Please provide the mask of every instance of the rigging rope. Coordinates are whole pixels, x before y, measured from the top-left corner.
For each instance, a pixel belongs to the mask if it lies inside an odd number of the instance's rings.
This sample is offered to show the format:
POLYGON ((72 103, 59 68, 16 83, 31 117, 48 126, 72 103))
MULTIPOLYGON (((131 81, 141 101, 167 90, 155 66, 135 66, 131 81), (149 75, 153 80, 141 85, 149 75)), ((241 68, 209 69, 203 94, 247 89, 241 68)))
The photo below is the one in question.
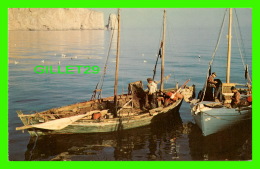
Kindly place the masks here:
MULTIPOLYGON (((100 78, 99 82, 98 82, 94 91, 93 92, 93 96, 92 94, 91 100, 96 99, 96 95, 97 91, 99 92, 98 97, 99 100, 102 96, 102 88, 104 83, 104 79, 106 74, 108 62, 109 58, 112 45, 113 38, 114 36, 115 28, 113 28, 112 34, 110 38, 110 42, 108 51, 106 61, 104 67, 103 73, 100 78)), ((113 25, 115 25, 114 23, 113 25)))
MULTIPOLYGON (((153 70, 154 74, 153 72, 153 81, 154 79, 156 74, 156 70, 158 62, 160 56, 159 52, 160 53, 159 51, 157 58, 154 69, 153 70)), ((161 49, 160 48, 160 50, 161 50, 161 49)))
MULTIPOLYGON (((242 49, 244 49, 245 49, 243 40, 242 36, 239 22, 236 10, 235 8, 234 12, 235 10, 236 22, 237 20, 239 34, 240 36, 237 35, 237 32, 235 28, 235 30, 236 36, 240 38, 241 39, 242 49)), ((244 56, 246 55, 245 50, 243 50, 244 55, 243 55, 240 47, 240 43, 238 43, 238 39, 237 37, 237 41, 239 49, 239 50, 241 57, 244 68, 246 69, 245 63, 244 60, 244 56)))
POLYGON ((226 18, 226 16, 228 9, 225 10, 227 11, 225 11, 221 26, 219 33, 218 38, 214 51, 212 55, 212 60, 210 61, 206 77, 205 83, 203 89, 204 89, 203 94, 203 96, 201 101, 203 101, 205 96, 205 94, 207 87, 207 80, 209 76, 209 73, 211 69, 211 66, 213 62, 218 48, 221 38, 221 36, 223 32, 224 23, 226 18))
MULTIPOLYGON (((223 27, 226 16, 226 14, 228 10, 229 9, 226 9, 223 19, 221 27, 221 32, 220 30, 219 35, 217 43, 214 51, 212 55, 212 59, 209 64, 208 72, 206 76, 206 80, 205 81, 203 94, 202 101, 204 100, 206 90, 207 86, 207 80, 209 76, 209 72, 211 68, 211 66, 214 60, 219 44, 221 38, 220 38, 223 31, 223 27)), ((245 70, 249 69, 246 67, 249 67, 245 64, 244 60, 244 57, 241 50, 240 43, 238 42, 238 38, 239 36, 237 35, 237 31, 235 28, 235 32, 237 37, 237 43, 238 45, 241 58, 244 68, 245 70)), ((239 31, 240 35, 240 37, 242 45, 242 46, 244 50, 244 45, 241 33, 238 17, 235 9, 235 13, 237 21, 239 31)), ((248 77, 247 79, 250 84, 252 83, 251 79, 249 75, 248 70, 247 72, 248 77)), ((243 49, 244 52, 245 54, 245 52, 243 49)))
POLYGON ((218 38, 215 49, 212 55, 212 59, 210 63, 210 67, 211 66, 213 62, 218 48, 221 38, 222 32, 223 34, 223 29, 226 16, 226 14, 228 10, 227 8, 224 14, 224 16, 222 22, 221 28, 219 32, 218 38))
MULTIPOLYGON (((167 16, 166 20, 167 18, 167 27, 166 31, 168 32, 167 35, 173 35, 174 38, 174 34, 173 27, 175 27, 171 25, 174 25, 167 16)), ((176 49, 174 45, 174 40, 172 39, 175 39, 170 36, 167 36, 169 40, 169 44, 168 47, 169 45, 171 49, 172 47, 173 54, 174 52, 176 56, 176 53, 179 53, 175 51, 177 51, 177 47, 176 49)), ((172 66, 173 80, 174 83, 176 83, 175 73, 174 70, 174 66, 172 66)), ((174 58, 173 56, 172 58, 174 58)), ((174 64, 174 61, 173 62, 174 64)))
MULTIPOLYGON (((159 58, 160 56, 161 58, 161 52, 162 42, 163 41, 159 40, 159 46, 158 44, 159 48, 159 52, 158 52, 156 61, 153 71, 153 80, 154 80, 156 73, 157 66, 159 58)), ((160 39, 162 39, 162 36, 163 26, 161 26, 161 32, 160 39)))
MULTIPOLYGON (((246 54, 243 40, 242 36, 239 22, 237 14, 236 9, 235 10, 234 9, 236 18, 238 26, 239 37, 238 35, 237 31, 235 28, 236 37, 239 50, 240 55, 242 62, 242 63, 246 72, 247 68, 248 69, 247 65, 245 64, 244 57, 246 54), (241 48, 239 41, 238 40, 238 39, 240 38, 241 39, 241 43, 243 51, 242 53, 241 48)), ((247 70, 248 77, 247 75, 247 79, 250 84, 252 83, 249 72, 247 70)))

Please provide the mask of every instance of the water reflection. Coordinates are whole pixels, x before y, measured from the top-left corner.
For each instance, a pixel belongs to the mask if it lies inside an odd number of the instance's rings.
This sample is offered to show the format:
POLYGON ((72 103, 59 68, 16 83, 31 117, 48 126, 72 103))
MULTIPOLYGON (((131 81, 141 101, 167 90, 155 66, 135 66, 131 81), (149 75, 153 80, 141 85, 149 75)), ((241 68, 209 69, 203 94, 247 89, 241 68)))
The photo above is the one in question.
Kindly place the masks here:
POLYGON ((190 155, 191 155, 193 160, 252 160, 252 130, 251 121, 247 120, 239 125, 235 126, 224 131, 206 137, 202 136, 200 129, 195 125, 191 123, 191 131, 188 136, 189 138, 190 155))
POLYGON ((206 137, 202 136, 200 129, 192 123, 182 123, 179 113, 171 119, 165 119, 159 123, 149 126, 135 129, 116 132, 112 133, 92 134, 55 135, 37 137, 31 137, 25 153, 25 160, 28 161, 34 160, 39 161, 122 161, 183 161, 224 160, 252 160, 251 129, 251 125, 248 121, 241 125, 217 134, 211 135, 206 137))
POLYGON ((47 32, 37 31, 22 31, 24 32, 16 31, 9 31, 9 57, 18 59, 22 58, 31 59, 38 58, 39 55, 47 56, 60 56, 65 53, 68 57, 68 54, 95 54, 100 53, 98 54, 103 54, 104 45, 105 41, 105 32, 101 30, 100 31, 96 30, 90 30, 86 31, 67 31, 65 35, 63 31, 51 31, 47 32), (84 52, 81 51, 84 50, 84 52))
POLYGON ((40 161, 47 161, 51 160, 58 161, 87 161, 91 160, 98 161, 109 161, 113 160, 118 161, 122 160, 126 161, 161 160, 175 160, 178 155, 176 141, 182 133, 182 121, 178 112, 173 118, 159 122, 153 125, 130 130, 121 131, 112 133, 94 134, 84 134, 62 135, 54 135, 38 137, 31 137, 27 146, 27 150, 25 153, 25 160, 29 161, 33 160, 40 161))
POLYGON ((29 73, 33 72, 33 68, 37 65, 73 65, 78 64, 83 62, 81 61, 92 60, 88 62, 94 62, 93 59, 97 59, 99 60, 103 58, 106 50, 105 47, 106 32, 101 30, 90 30, 88 31, 69 31, 65 34, 61 31, 42 32, 36 31, 25 31, 21 33, 20 31, 10 31, 9 36, 9 60, 10 70, 29 71, 29 73))

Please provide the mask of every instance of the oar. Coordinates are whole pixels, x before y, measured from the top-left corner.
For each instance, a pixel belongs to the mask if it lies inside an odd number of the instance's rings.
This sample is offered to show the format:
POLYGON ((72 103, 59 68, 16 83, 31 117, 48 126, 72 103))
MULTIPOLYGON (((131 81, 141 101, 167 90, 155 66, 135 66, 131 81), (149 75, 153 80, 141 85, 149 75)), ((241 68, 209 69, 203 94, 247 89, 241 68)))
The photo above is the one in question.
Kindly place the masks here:
POLYGON ((43 123, 41 123, 33 125, 28 125, 20 127, 17 127, 16 130, 22 130, 32 128, 38 128, 50 130, 59 130, 64 128, 76 121, 84 117, 92 114, 96 112, 101 112, 99 111, 90 111, 85 114, 77 115, 69 117, 58 119, 50 121, 43 123))
POLYGON ((186 81, 185 82, 173 95, 172 94, 171 98, 174 98, 177 93, 181 91, 180 90, 191 80, 189 79, 186 81))
POLYGON ((127 103, 124 103, 126 104, 122 106, 117 112, 118 113, 129 104, 132 100, 131 98, 127 103))

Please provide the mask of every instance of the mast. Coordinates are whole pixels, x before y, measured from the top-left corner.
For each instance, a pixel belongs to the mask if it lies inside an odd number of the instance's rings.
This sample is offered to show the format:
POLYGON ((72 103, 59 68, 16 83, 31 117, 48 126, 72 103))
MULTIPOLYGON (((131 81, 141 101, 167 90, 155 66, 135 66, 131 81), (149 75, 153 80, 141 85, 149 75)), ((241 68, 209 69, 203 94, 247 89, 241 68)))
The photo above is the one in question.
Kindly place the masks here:
POLYGON ((116 60, 116 65, 115 76, 114 91, 114 97, 115 109, 117 112, 117 99, 118 83, 118 76, 119 66, 119 62, 120 46, 120 9, 118 9, 118 28, 117 41, 117 45, 116 60))
POLYGON ((161 62, 161 79, 160 92, 162 92, 164 88, 164 63, 165 47, 165 41, 166 25, 166 11, 164 8, 163 23, 163 35, 161 45, 162 45, 162 49, 161 62))
POLYGON ((232 31, 232 8, 230 8, 229 11, 229 22, 228 37, 228 43, 227 58, 227 63, 226 78, 226 83, 230 83, 230 72, 231 56, 231 47, 232 31))

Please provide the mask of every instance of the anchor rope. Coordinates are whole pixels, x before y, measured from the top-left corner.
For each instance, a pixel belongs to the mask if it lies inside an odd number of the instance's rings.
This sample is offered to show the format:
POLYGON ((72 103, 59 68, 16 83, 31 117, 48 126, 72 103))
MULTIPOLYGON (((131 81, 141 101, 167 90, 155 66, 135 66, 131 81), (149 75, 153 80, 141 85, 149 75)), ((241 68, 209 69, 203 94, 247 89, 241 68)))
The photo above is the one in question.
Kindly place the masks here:
MULTIPOLYGON (((36 146, 39 136, 37 133, 37 132, 33 127, 33 130, 36 136, 36 139, 35 139, 33 147, 31 151, 30 150, 30 155, 29 159, 31 160, 33 155, 34 150, 36 146)), ((30 123, 31 125, 33 124, 31 123, 30 123)))

